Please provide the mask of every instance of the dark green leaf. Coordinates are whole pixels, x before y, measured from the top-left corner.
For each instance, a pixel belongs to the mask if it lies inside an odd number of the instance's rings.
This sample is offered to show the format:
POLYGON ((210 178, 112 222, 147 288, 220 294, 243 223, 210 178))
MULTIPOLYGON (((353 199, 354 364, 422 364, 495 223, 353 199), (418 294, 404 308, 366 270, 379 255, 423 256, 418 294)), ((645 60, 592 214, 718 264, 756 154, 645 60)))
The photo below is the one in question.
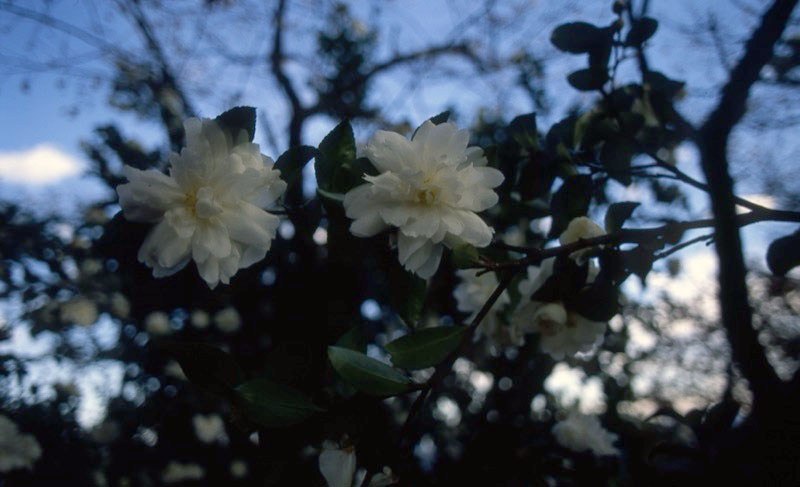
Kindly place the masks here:
POLYGON ((625 45, 634 47, 640 45, 651 37, 656 31, 658 27, 658 21, 649 17, 642 17, 633 23, 625 41, 625 45))
POLYGON ((655 260, 653 253, 653 251, 642 246, 638 246, 633 249, 621 252, 622 259, 625 267, 628 271, 637 275, 644 286, 646 277, 652 268, 652 265, 655 260))
POLYGON ((556 28, 551 35, 551 42, 559 49, 566 52, 575 53, 584 53, 589 51, 604 39, 603 29, 584 22, 574 22, 561 25, 556 28))
POLYGON ((618 311, 618 295, 616 287, 610 280, 601 275, 589 286, 579 291, 578 293, 570 295, 566 301, 566 308, 572 310, 591 321, 607 321, 613 317, 618 311))
POLYGON ((462 335, 469 328, 460 326, 427 328, 402 337, 386 345, 386 350, 391 354, 393 364, 398 367, 411 370, 420 369, 435 366, 458 348, 462 335))
POLYGON ((467 268, 474 267, 478 261, 479 253, 477 249, 472 245, 464 243, 454 247, 451 256, 451 260, 454 267, 459 268, 467 268))
POLYGON ((214 119, 224 128, 228 131, 235 141, 239 136, 242 130, 247 134, 248 141, 252 142, 255 134, 256 114, 256 108, 245 106, 239 106, 228 110, 214 119))
POLYGON ((508 131, 512 138, 522 147, 529 150, 538 150, 540 147, 538 133, 536 123, 536 113, 529 113, 531 114, 521 115, 513 119, 508 126, 508 131))
POLYGON ((549 192, 555 178, 557 169, 552 159, 548 153, 544 151, 533 151, 529 155, 520 172, 517 186, 523 201, 527 201, 543 196, 549 192))
POLYGON ((310 146, 298 146, 289 149, 278 158, 275 164, 275 168, 281 171, 281 179, 286 182, 289 188, 301 177, 302 170, 309 160, 315 157, 317 149, 310 146))
POLYGON ((578 118, 574 115, 571 115, 553 125, 548 132, 546 136, 546 143, 548 151, 555 152, 558 145, 561 144, 568 149, 572 149, 576 146, 575 137, 575 129, 578 118))
POLYGON ((769 268, 773 274, 781 276, 786 274, 790 270, 796 266, 800 265, 800 231, 793 234, 783 237, 777 239, 771 243, 768 249, 766 257, 767 263, 769 268))
POLYGON ((607 233, 613 233, 621 229, 626 221, 631 215, 634 210, 641 204, 637 202, 618 202, 610 205, 605 216, 604 226, 607 233))
MULTIPOLYGON (((678 95, 680 91, 684 89, 685 82, 675 80, 671 79, 659 72, 655 71, 648 71, 645 78, 645 82, 650 85, 651 89, 656 92, 661 93, 669 99, 671 99, 678 95)), ((654 100, 651 93, 651 102, 654 102, 654 100)))
POLYGON ((243 383, 235 389, 241 399, 240 403, 245 414, 249 419, 263 426, 270 427, 280 427, 300 423, 314 414, 325 410, 315 405, 308 396, 301 392, 288 386, 274 382, 265 378, 260 378, 243 383))
POLYGON ((360 327, 356 325, 352 327, 340 337, 336 344, 336 346, 364 353, 366 353, 367 341, 361 332, 360 327))
POLYGON ((556 258, 553 269, 553 272, 537 291, 531 297, 531 301, 553 302, 564 301, 577 294, 585 286, 588 275, 588 264, 580 265, 573 259, 567 256, 561 256, 556 258))
MULTIPOLYGON (((449 110, 440 113, 426 120, 429 121, 436 125, 442 124, 447 122, 451 114, 449 110)), ((415 136, 422 124, 415 129, 412 135, 412 140, 414 136, 415 136)))
POLYGON ((315 168, 318 188, 329 193, 339 193, 343 194, 362 182, 364 167, 364 162, 356 162, 356 156, 355 141, 352 129, 348 121, 343 121, 332 130, 321 142, 315 160, 315 168))
POLYGON ((631 180, 630 168, 632 159, 636 152, 636 146, 631 140, 621 137, 607 140, 603 145, 600 152, 600 160, 611 177, 616 180, 625 185, 630 184, 631 180))
POLYGON ((154 340, 154 346, 159 350, 175 358, 186 376, 193 384, 216 394, 226 395, 244 380, 244 374, 232 356, 216 347, 205 343, 195 343, 164 339, 154 340))
POLYGON ((373 395, 382 396, 396 395, 407 391, 411 384, 410 380, 397 370, 377 360, 371 358, 361 353, 345 348, 330 345, 328 349, 328 356, 334 368, 342 378, 362 392, 373 395))
POLYGON ((579 90, 584 91, 590 91, 599 90, 605 83, 609 79, 605 70, 583 69, 574 72, 569 75, 567 79, 570 85, 579 90))
POLYGON ((550 237, 556 237, 564 231, 571 220, 577 217, 584 216, 587 214, 593 191, 593 185, 591 177, 587 175, 576 175, 567 179, 553 196, 551 204, 552 225, 549 234, 550 237))
POLYGON ((390 284, 392 307, 393 309, 406 325, 413 328, 417 326, 422 314, 427 288, 427 284, 426 280, 421 278, 416 275, 405 270, 398 264, 394 264, 390 269, 390 284))

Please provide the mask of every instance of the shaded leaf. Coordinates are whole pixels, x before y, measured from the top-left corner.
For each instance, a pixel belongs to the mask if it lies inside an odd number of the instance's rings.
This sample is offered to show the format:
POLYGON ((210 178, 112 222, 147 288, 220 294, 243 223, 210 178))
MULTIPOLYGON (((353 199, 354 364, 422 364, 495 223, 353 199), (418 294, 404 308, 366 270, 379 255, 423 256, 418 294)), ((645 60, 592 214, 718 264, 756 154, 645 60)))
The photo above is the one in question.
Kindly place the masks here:
POLYGON ((574 22, 560 25, 553 32, 551 36, 551 41, 555 47, 563 51, 573 53, 584 53, 589 51, 599 43, 603 38, 603 29, 597 27, 591 24, 583 22, 574 22))
POLYGON ((514 118, 510 123, 508 127, 508 131, 512 138, 522 147, 529 150, 536 150, 540 148, 538 133, 536 123, 536 113, 521 115, 514 118))
POLYGON ((460 326, 452 326, 450 327, 443 327, 427 328, 404 336, 387 344, 385 348, 391 355, 393 364, 399 367, 412 370, 425 368, 437 365, 455 350, 459 345, 462 335, 469 328, 460 326))
POLYGON ((251 420, 263 426, 270 427, 288 426, 302 422, 314 414, 326 410, 315 405, 308 396, 301 392, 288 386, 274 382, 265 378, 258 378, 239 385, 236 390, 241 400, 240 404, 246 416, 251 420))
POLYGON ((607 233, 614 233, 622 228, 626 220, 630 217, 632 213, 641 203, 636 202, 618 202, 610 205, 606 213, 604 223, 605 229, 607 233))
POLYGON ((640 45, 654 35, 658 27, 658 21, 649 17, 643 17, 638 19, 632 24, 625 41, 625 45, 634 47, 640 45))
POLYGON ((652 265, 655 260, 653 253, 653 251, 642 246, 638 246, 633 249, 621 252, 621 256, 625 267, 628 271, 637 275, 644 286, 646 277, 652 268, 652 265))
POLYGON ((800 264, 800 230, 790 235, 776 239, 770 245, 767 251, 766 258, 768 266, 772 273, 780 276, 784 275, 791 269, 800 264))
MULTIPOLYGON (((435 125, 440 125, 438 124, 446 123, 449 119, 451 112, 447 110, 436 115, 426 120, 431 122, 435 125)), ((414 136, 415 136, 422 124, 415 129, 412 135, 412 140, 414 136)))
POLYGON ((231 134, 235 139, 241 131, 245 131, 250 142, 254 140, 256 119, 256 108, 247 106, 239 106, 226 111, 214 119, 231 134))
POLYGON ((391 295, 391 300, 392 308, 408 327, 416 327, 422 315, 423 308, 427 289, 427 284, 426 280, 421 278, 416 275, 405 270, 398 262, 391 266, 389 274, 391 295))
POLYGON ((590 91, 599 90, 605 83, 609 79, 606 70, 590 69, 583 69, 574 72, 569 75, 567 79, 570 85, 579 90, 584 91, 590 91))
POLYGON ((566 179, 560 188, 553 196, 551 203, 552 226, 549 233, 549 237, 555 237, 561 234, 566 228, 570 221, 574 218, 586 215, 588 211, 590 202, 592 197, 593 185, 591 177, 587 175, 576 175, 566 179))
POLYGON ((607 321, 617 314, 619 308, 618 301, 618 294, 616 286, 608 279, 600 274, 590 286, 586 287, 575 294, 571 294, 566 301, 566 308, 572 310, 589 320, 601 322, 607 321))
POLYGON ((366 352, 367 342, 358 325, 352 327, 339 338, 336 343, 336 346, 364 353, 366 352))
POLYGON ((282 154, 277 160, 275 164, 275 168, 281 171, 281 179, 286 182, 289 188, 300 178, 304 166, 316 155, 317 149, 310 146, 298 146, 291 148, 282 154))
POLYGON ((332 130, 321 142, 315 160, 315 168, 318 188, 329 193, 345 193, 354 187, 362 183, 364 174, 376 174, 376 172, 367 158, 356 159, 355 141, 352 128, 348 121, 343 121, 332 130))
POLYGON ((334 368, 343 379, 363 393, 380 396, 387 396, 399 394, 408 390, 411 384, 410 380, 397 370, 379 361, 358 352, 337 346, 328 346, 328 356, 334 368))
POLYGON ((153 341, 155 348, 175 358, 189 381, 199 387, 207 390, 212 393, 226 395, 244 380, 244 373, 231 355, 212 345, 201 343, 196 343, 165 339, 153 341))

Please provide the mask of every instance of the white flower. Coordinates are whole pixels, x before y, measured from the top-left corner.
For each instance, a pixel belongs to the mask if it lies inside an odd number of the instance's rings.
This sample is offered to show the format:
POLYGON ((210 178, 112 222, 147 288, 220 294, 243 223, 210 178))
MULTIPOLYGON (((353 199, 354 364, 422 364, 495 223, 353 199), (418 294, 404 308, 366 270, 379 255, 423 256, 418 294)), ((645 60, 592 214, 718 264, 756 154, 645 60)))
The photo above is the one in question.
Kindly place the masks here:
POLYGON ((95 323, 98 317, 98 311, 94 302, 82 296, 78 296, 62 304, 60 308, 60 318, 62 322, 77 324, 83 326, 89 326, 95 323))
POLYGON ((212 289, 221 281, 226 284, 237 271, 263 259, 270 247, 280 219, 262 209, 276 200, 287 187, 279 178, 280 171, 273 169, 273 161, 260 153, 258 145, 247 141, 242 135, 234 140, 212 120, 189 119, 184 123, 187 144, 180 154, 172 153, 169 160, 171 166, 169 176, 155 170, 142 171, 129 166, 123 167, 123 172, 130 182, 119 186, 117 190, 124 213, 129 220, 156 223, 139 250, 138 259, 153 269, 154 277, 168 277, 183 268, 190 259, 194 260, 201 276, 212 289))
POLYGON ((215 313, 215 314, 213 319, 217 327, 224 333, 231 333, 236 331, 240 327, 241 321, 240 315, 236 309, 232 307, 227 307, 215 313))
MULTIPOLYGON (((511 328, 519 336, 531 333, 540 333, 540 348, 558 361, 567 356, 573 356, 577 353, 590 351, 603 337, 607 323, 592 321, 573 311, 567 310, 561 302, 548 303, 532 300, 532 296, 552 274, 555 257, 543 260, 541 268, 530 266, 527 270, 528 276, 519 283, 520 304, 511 316, 511 328)), ((593 280, 591 268, 589 282, 593 280)))
POLYGON ((196 435, 201 442, 206 443, 213 443, 218 442, 224 444, 228 443, 228 438, 222 418, 218 415, 213 414, 209 415, 202 415, 198 414, 193 417, 193 424, 196 435))
MULTIPOLYGON (((579 241, 583 239, 589 239, 605 235, 606 233, 603 228, 587 217, 578 217, 571 220, 566 230, 560 235, 559 240, 562 245, 568 245, 579 241)), ((591 247, 571 253, 570 256, 575 259, 582 264, 585 260, 584 256, 591 252, 591 247)))
POLYGON ((6 416, 0 415, 0 472, 8 472, 17 469, 32 469, 37 459, 41 457, 42 451, 40 446, 36 439, 33 435, 29 434, 20 433, 16 424, 6 416))
POLYGON ((552 428, 552 432, 559 444, 571 450, 579 452, 589 450, 598 456, 609 455, 619 455, 619 450, 612 445, 617 439, 617 435, 604 429, 596 416, 573 412, 564 420, 559 422, 552 428))
POLYGON ((374 475, 369 482, 368 487, 387 487, 395 484, 398 482, 398 478, 394 475, 391 469, 387 466, 385 466, 382 471, 374 475))
MULTIPOLYGON (((472 320, 487 301, 498 285, 495 273, 491 272, 478 276, 479 269, 465 269, 455 272, 463 280, 455 287, 453 294, 459 311, 471 314, 468 320, 472 320)), ((507 327, 503 325, 500 314, 503 307, 511 301, 505 290, 496 301, 482 321, 478 330, 478 336, 485 335, 490 342, 495 345, 500 345, 507 342, 508 337, 506 331, 507 327)))
POLYGON ((351 446, 341 448, 336 443, 329 441, 323 442, 323 449, 319 456, 319 468, 329 487, 351 487, 356 467, 356 461, 355 448, 351 446))
POLYGON ((185 464, 177 462, 170 462, 162 474, 162 481, 165 483, 169 483, 182 482, 190 480, 199 480, 203 478, 205 474, 204 470, 200 465, 194 464, 185 464))
POLYGON ((493 189, 501 184, 504 178, 500 171, 486 166, 487 161, 479 147, 468 147, 469 135, 468 130, 457 130, 454 123, 434 124, 427 120, 410 141, 395 132, 378 131, 364 148, 364 152, 381 174, 374 176, 364 176, 367 183, 354 188, 345 195, 344 204, 346 215, 354 220, 350 228, 353 234, 360 237, 372 236, 390 227, 398 227, 399 262, 407 269, 426 279, 432 276, 438 268, 444 246, 450 247, 463 241, 478 247, 485 247, 492 241, 493 230, 476 214, 495 205, 499 199, 493 189))
POLYGON ((172 331, 170 324, 168 315, 162 311, 155 311, 148 314, 145 319, 145 329, 149 334, 158 336, 159 335, 166 335, 171 333, 172 331))

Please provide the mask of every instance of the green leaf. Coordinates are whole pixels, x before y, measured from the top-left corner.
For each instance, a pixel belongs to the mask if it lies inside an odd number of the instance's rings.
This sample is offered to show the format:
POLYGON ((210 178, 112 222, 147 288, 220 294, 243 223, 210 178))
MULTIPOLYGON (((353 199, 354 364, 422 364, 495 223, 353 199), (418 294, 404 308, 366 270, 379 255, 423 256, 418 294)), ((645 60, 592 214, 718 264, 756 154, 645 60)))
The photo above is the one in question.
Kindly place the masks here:
POLYGON ((593 185, 591 177, 587 175, 576 175, 568 178, 556 192, 551 201, 551 207, 552 225, 549 234, 550 238, 556 237, 564 231, 571 220, 577 217, 584 216, 587 214, 593 191, 593 185))
POLYGON ((453 248, 451 259, 454 267, 459 268, 467 268, 474 267, 478 261, 479 255, 477 248, 470 244, 466 243, 462 243, 453 248))
POLYGON ((189 381, 201 388, 216 394, 226 395, 244 380, 244 374, 232 356, 216 347, 205 343, 196 343, 165 339, 160 339, 153 342, 155 348, 175 358, 189 381))
POLYGON ((642 246, 638 246, 633 249, 621 252, 621 255, 624 267, 630 272, 636 274, 640 279, 643 285, 645 285, 646 276, 652 268, 652 265, 655 260, 653 251, 642 246))
POLYGON ((674 80, 657 71, 649 71, 646 73, 645 82, 655 91, 661 93, 669 99, 671 99, 678 95, 685 87, 685 82, 674 80))
POLYGON ((367 345, 367 341, 361 332, 360 327, 357 325, 352 327, 339 338, 336 343, 336 346, 364 353, 366 352, 367 345))
POLYGON ((333 367, 342 378, 362 392, 373 395, 382 396, 396 395, 407 391, 411 385, 411 381, 404 375, 395 369, 379 361, 358 352, 337 346, 328 346, 328 356, 333 367))
POLYGON ((570 85, 581 91, 592 91, 601 89, 608 79, 607 71, 603 70, 593 69, 583 69, 574 72, 569 75, 567 79, 570 85))
POLYGON ((783 237, 777 239, 771 243, 768 249, 766 257, 768 266, 772 273, 779 276, 785 275, 791 269, 800 264, 800 231, 793 234, 783 237))
POLYGON ((313 147, 304 145, 302 146, 292 147, 282 154, 277 160, 275 164, 275 168, 281 171, 281 177, 286 183, 289 188, 301 177, 302 170, 309 160, 315 157, 317 149, 313 147))
POLYGON ((366 158, 356 159, 355 139, 352 128, 348 121, 343 121, 332 130, 321 142, 315 160, 315 168, 318 188, 329 193, 345 193, 354 187, 362 183, 364 173, 374 173, 374 169, 366 158))
POLYGON ((396 262, 390 269, 389 274, 392 308, 408 327, 416 327, 421 317, 425 300, 427 288, 427 281, 407 271, 396 262))
POLYGON ((244 106, 238 106, 227 111, 215 118, 218 124, 228 131, 235 141, 238 137, 242 130, 247 134, 248 141, 252 142, 255 136, 256 110, 254 107, 244 106))
POLYGON ((658 21, 649 17, 642 17, 633 23, 625 41, 625 45, 634 47, 640 45, 654 35, 658 27, 658 21))
POLYGON ((251 420, 263 426, 270 427, 288 426, 302 422, 314 414, 326 410, 315 405, 307 395, 293 388, 264 378, 259 378, 243 383, 235 389, 239 395, 244 413, 251 420))
MULTIPOLYGON (((451 112, 447 110, 436 115, 426 120, 431 122, 435 125, 440 125, 438 124, 446 123, 449 119, 451 112)), ((417 133, 419 129, 424 123, 415 129, 412 135, 412 139, 417 133)))
POLYGON ((539 149, 540 145, 536 122, 536 113, 531 113, 518 116, 513 119, 508 126, 508 131, 512 138, 521 146, 530 151, 539 149))
POLYGON ((547 278, 540 288, 531 296, 531 300, 536 301, 549 302, 566 301, 579 292, 585 286, 588 275, 588 264, 579 265, 571 258, 567 256, 558 256, 554 264, 553 274, 547 278))
POLYGON ((551 42, 559 49, 563 51, 577 54, 587 52, 597 45, 603 38, 603 29, 597 27, 591 24, 583 22, 574 22, 558 26, 553 32, 551 36, 551 42))
POLYGON ((631 140, 620 137, 606 140, 601 149, 599 157, 605 168, 611 177, 624 185, 629 185, 631 181, 630 167, 632 158, 638 152, 635 145, 631 140))
POLYGON ((391 355, 393 364, 398 367, 411 370, 421 369, 437 365, 458 348, 463 334, 469 328, 460 326, 427 328, 404 336, 387 344, 385 348, 391 355))
POLYGON ((617 288, 610 280, 601 275, 590 285, 581 290, 575 294, 571 294, 566 301, 566 308, 572 310, 589 320, 601 322, 607 321, 617 314, 619 309, 617 288))
POLYGON ((554 180, 556 176, 557 168, 552 158, 547 152, 539 150, 530 153, 519 174, 518 182, 517 186, 523 201, 531 200, 543 196, 549 192, 554 180))
POLYGON ((614 233, 622 228, 626 220, 630 217, 632 213, 641 203, 635 202, 618 202, 610 205, 606 213, 604 226, 607 233, 614 233))

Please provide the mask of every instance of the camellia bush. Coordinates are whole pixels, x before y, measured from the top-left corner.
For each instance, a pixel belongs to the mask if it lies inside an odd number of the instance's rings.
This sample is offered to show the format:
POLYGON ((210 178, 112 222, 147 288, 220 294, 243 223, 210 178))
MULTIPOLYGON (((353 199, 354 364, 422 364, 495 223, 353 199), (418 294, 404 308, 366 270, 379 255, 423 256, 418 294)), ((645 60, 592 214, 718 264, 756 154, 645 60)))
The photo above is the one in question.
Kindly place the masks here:
MULTIPOLYGON (((567 76, 572 88, 595 95, 592 109, 573 113, 549 127, 539 126, 534 112, 503 123, 461 128, 441 112, 407 133, 378 130, 361 145, 344 119, 316 146, 295 145, 273 160, 255 142, 256 108, 239 105, 212 119, 188 118, 183 125, 183 146, 164 161, 130 158, 115 189, 121 211, 108 220, 87 221, 82 231, 97 230, 78 258, 101 262, 89 277, 32 313, 39 318, 89 325, 105 312, 127 323, 119 339, 129 344, 121 359, 144 364, 129 379, 148 393, 138 413, 110 404, 111 432, 96 427, 90 441, 108 446, 104 457, 74 460, 103 474, 105 485, 158 485, 180 482, 216 485, 327 485, 333 487, 408 485, 741 485, 794 485, 798 478, 800 375, 781 378, 768 360, 752 313, 739 230, 763 222, 800 222, 800 212, 768 208, 735 194, 727 157, 729 135, 744 114, 750 89, 771 57, 796 2, 778 0, 765 12, 708 118, 698 127, 683 118, 673 105, 684 93, 684 83, 649 68, 646 43, 657 31, 658 20, 636 15, 628 2, 614 2, 615 21, 605 27, 574 21, 557 27, 550 38, 559 50, 585 58, 587 66, 567 76), (752 393, 745 410, 729 386, 715 405, 682 415, 665 405, 643 422, 621 414, 617 406, 632 395, 626 383, 600 367, 599 354, 609 352, 626 366, 627 331, 608 323, 631 312, 621 287, 629 278, 644 281, 654 264, 691 245, 711 244, 719 257, 719 313, 736 373, 752 393), (543 396, 545 378, 563 361, 602 377, 608 400, 605 412, 590 415, 543 396), (683 185, 707 192, 714 216, 694 220, 648 217, 647 202, 611 200, 609 184, 627 186, 645 180, 664 201, 673 201, 683 185), (675 166, 673 154, 679 143, 698 148, 706 181, 696 179, 675 166), (303 170, 313 163, 315 192, 302 197, 303 170), (623 85, 615 77, 621 66, 633 66, 640 79, 623 85), (150 453, 156 442, 175 454, 169 462, 150 453), (180 440, 194 433, 204 445, 194 451, 180 440), (138 437, 144 446, 123 449, 121 438, 138 437)), ((0 415, 0 470, 22 486, 64 439, 29 435, 32 416, 18 415, 15 421, 0 415)), ((765 255, 771 271, 780 278, 800 262, 800 235, 794 233, 774 241, 765 255)))

